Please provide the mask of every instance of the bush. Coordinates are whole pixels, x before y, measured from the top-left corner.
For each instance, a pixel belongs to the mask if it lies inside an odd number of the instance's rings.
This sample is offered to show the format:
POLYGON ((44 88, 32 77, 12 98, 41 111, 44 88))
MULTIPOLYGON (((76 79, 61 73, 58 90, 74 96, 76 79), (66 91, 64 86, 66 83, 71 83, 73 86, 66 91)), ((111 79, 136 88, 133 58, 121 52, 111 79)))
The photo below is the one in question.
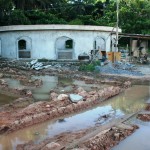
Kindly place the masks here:
POLYGON ((75 19, 71 21, 68 23, 71 25, 83 25, 83 24, 82 20, 78 19, 75 19))
POLYGON ((95 66, 99 66, 100 65, 100 61, 93 61, 92 63, 88 64, 83 64, 79 67, 79 71, 88 71, 93 72, 95 70, 95 66))

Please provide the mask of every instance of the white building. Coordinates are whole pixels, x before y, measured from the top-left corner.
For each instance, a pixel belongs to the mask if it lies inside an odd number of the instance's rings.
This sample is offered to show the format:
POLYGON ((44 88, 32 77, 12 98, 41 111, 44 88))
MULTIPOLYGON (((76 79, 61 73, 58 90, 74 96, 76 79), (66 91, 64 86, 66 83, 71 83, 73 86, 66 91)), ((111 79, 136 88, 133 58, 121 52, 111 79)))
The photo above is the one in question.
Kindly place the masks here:
POLYGON ((73 25, 19 25, 15 26, 4 26, 0 27, 0 55, 5 58, 21 59, 28 58, 35 59, 39 59, 44 58, 53 60, 62 59, 70 59, 77 60, 79 55, 83 53, 85 53, 89 54, 91 50, 96 49, 98 49, 104 51, 110 51, 111 49, 111 41, 112 37, 111 33, 114 33, 115 29, 113 27, 95 26, 73 25))

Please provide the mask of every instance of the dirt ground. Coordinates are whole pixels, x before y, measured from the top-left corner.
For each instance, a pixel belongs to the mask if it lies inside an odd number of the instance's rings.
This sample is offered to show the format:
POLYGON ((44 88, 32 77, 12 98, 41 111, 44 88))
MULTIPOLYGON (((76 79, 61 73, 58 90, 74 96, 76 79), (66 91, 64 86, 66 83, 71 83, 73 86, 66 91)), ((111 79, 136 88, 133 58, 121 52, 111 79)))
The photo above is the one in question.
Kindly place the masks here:
POLYGON ((150 121, 150 104, 148 103, 145 109, 146 110, 141 111, 137 116, 137 118, 143 121, 150 121))
MULTIPOLYGON (((38 71, 30 69, 26 69, 24 66, 20 68, 20 64, 16 64, 16 62, 9 63, 4 61, 1 66, 0 77, 0 90, 5 93, 13 95, 20 97, 13 102, 2 106, 0 106, 0 134, 8 134, 11 132, 48 120, 50 120, 65 116, 67 114, 72 114, 94 107, 104 101, 114 96, 119 94, 125 90, 133 84, 140 83, 146 83, 150 81, 150 71, 148 68, 145 76, 135 77, 128 76, 122 75, 123 76, 109 75, 97 74, 93 76, 93 73, 89 72, 81 72, 74 70, 63 68, 52 67, 38 71), (44 101, 34 102, 31 90, 26 88, 9 88, 8 84, 5 78, 10 78, 19 80, 22 84, 27 86, 34 87, 40 87, 42 84, 42 80, 37 79, 35 80, 31 80, 31 75, 51 75, 63 77, 83 80, 87 83, 94 84, 106 84, 109 86, 102 89, 96 88, 90 91, 86 91, 84 88, 74 86, 72 92, 75 94, 82 96, 82 100, 77 102, 73 102, 70 100, 69 93, 62 94, 58 93, 56 89, 50 91, 49 96, 50 97, 48 101, 44 101)), ((65 150, 69 149, 80 150, 87 150, 85 149, 94 150, 107 150, 109 149, 134 132, 138 127, 135 125, 128 125, 122 124, 118 126, 124 120, 115 120, 115 122, 111 123, 106 127, 96 127, 83 130, 73 133, 64 133, 55 137, 47 139, 36 145, 31 141, 25 144, 17 146, 17 150, 42 150, 59 149, 65 150)), ((150 116, 145 119, 142 115, 143 120, 150 120, 150 116)), ((137 117, 141 118, 140 113, 137 117)))

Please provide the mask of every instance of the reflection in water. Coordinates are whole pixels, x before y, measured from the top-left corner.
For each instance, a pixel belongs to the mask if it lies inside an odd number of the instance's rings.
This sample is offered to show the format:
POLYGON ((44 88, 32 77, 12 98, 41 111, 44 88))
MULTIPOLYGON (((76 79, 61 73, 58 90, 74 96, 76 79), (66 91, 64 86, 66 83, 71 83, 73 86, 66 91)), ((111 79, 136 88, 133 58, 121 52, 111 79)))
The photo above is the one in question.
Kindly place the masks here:
POLYGON ((118 145, 111 149, 114 150, 149 150, 150 148, 150 141, 149 143, 150 135, 150 124, 146 125, 148 126, 140 125, 139 123, 139 126, 140 128, 136 130, 137 131, 124 140, 118 145))
POLYGON ((6 104, 7 104, 15 100, 16 97, 8 96, 4 94, 1 94, 0 92, 0 106, 6 104))
POLYGON ((133 86, 133 87, 128 89, 123 93, 116 97, 112 98, 112 100, 110 101, 106 101, 106 104, 110 104, 113 108, 114 109, 120 109, 123 113, 127 114, 128 113, 133 113, 141 109, 145 106, 145 100, 147 100, 149 98, 150 94, 149 89, 150 91, 149 86, 142 86, 138 85, 140 86, 133 86))
POLYGON ((56 86, 57 88, 58 78, 54 76, 32 76, 31 80, 32 78, 33 80, 37 79, 41 79, 43 82, 43 84, 39 87, 32 90, 33 96, 36 100, 48 100, 49 98, 49 94, 50 90, 54 89, 56 86))
POLYGON ((9 88, 15 89, 16 88, 24 88, 23 84, 22 86, 19 80, 8 78, 3 79, 6 80, 8 84, 9 88))
POLYGON ((94 108, 85 112, 71 116, 71 115, 65 118, 61 118, 61 120, 65 119, 64 120, 66 121, 61 121, 60 120, 56 121, 49 121, 20 130, 15 132, 8 135, 2 136, 0 138, 0 150, 9 150, 13 149, 14 145, 16 146, 17 142, 25 142, 30 140, 34 140, 38 142, 46 138, 46 137, 50 137, 61 133, 67 131, 75 131, 81 129, 87 128, 92 126, 96 126, 94 125, 101 122, 101 120, 97 122, 101 116, 109 114, 114 114, 110 116, 113 118, 107 118, 109 119, 105 121, 111 121, 109 120, 128 113, 134 112, 140 109, 144 106, 143 102, 149 98, 149 87, 147 86, 135 86, 131 88, 130 88, 120 95, 113 98, 109 100, 104 102, 96 108, 94 108), (35 133, 39 133, 40 134, 35 134, 35 133))
POLYGON ((46 75, 44 76, 33 76, 32 75, 31 80, 41 79, 43 82, 43 84, 39 87, 34 87, 23 86, 18 80, 9 78, 5 78, 6 82, 7 81, 9 88, 13 88, 11 89, 18 88, 23 88, 30 89, 32 92, 33 96, 35 100, 49 100, 50 92, 50 91, 54 89, 59 93, 71 92, 73 89, 73 85, 76 85, 78 87, 82 87, 86 90, 88 91, 92 90, 93 87, 99 88, 100 89, 108 86, 109 85, 92 84, 87 84, 83 81, 78 80, 74 80, 70 78, 65 78, 61 77, 51 76, 46 75))

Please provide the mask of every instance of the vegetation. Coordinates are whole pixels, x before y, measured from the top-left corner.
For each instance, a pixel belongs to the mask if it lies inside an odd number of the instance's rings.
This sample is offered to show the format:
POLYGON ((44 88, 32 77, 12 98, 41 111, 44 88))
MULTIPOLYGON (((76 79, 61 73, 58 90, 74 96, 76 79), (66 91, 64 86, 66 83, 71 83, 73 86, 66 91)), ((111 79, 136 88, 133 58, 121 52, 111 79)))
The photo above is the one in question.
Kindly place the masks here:
MULTIPOLYGON (((6 25, 39 24, 60 24, 83 25, 87 25, 114 26, 116 25, 116 0, 7 0, 7 4, 5 0, 0 0, 0 26, 6 25)), ((127 33, 150 34, 150 4, 149 0, 120 0, 119 7, 119 27, 122 28, 123 32, 127 33)))
POLYGON ((100 66, 100 61, 98 60, 99 61, 94 61, 89 64, 88 62, 88 64, 84 64, 80 65, 79 70, 80 71, 87 71, 91 72, 95 71, 95 66, 100 66))

